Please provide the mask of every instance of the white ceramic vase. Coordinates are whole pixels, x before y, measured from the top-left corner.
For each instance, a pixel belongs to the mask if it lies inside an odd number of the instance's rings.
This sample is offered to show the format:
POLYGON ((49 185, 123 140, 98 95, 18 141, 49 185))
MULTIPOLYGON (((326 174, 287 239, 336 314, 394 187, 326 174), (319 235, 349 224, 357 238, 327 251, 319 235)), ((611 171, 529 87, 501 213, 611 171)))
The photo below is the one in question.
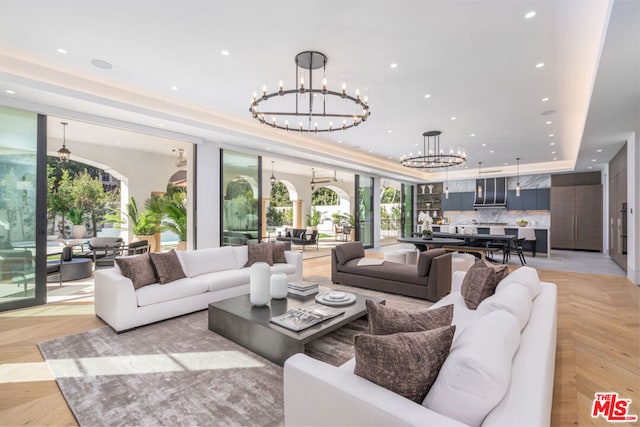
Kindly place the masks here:
POLYGON ((250 268, 250 301, 252 305, 259 306, 263 306, 269 303, 270 299, 270 266, 264 262, 255 262, 250 268))
POLYGON ((280 272, 272 274, 270 281, 270 292, 271 298, 278 299, 286 298, 288 293, 288 279, 285 273, 280 272))

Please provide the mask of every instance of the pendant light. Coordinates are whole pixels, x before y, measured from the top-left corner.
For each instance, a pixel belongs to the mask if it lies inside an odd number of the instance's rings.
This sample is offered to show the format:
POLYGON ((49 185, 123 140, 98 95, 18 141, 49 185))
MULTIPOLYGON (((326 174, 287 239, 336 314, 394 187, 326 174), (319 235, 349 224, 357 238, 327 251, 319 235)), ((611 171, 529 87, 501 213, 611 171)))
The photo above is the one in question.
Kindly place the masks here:
POLYGON ((276 181, 276 179, 274 173, 274 161, 271 161, 272 165, 272 174, 270 178, 270 183, 272 187, 273 187, 276 181))
POLYGON ((66 147, 66 126, 69 124, 65 122, 60 122, 63 126, 63 144, 61 148, 57 151, 59 156, 60 161, 66 164, 69 160, 71 152, 66 147))
POLYGON ((519 172, 519 162, 520 158, 516 158, 517 164, 517 176, 516 193, 516 197, 520 197, 520 191, 519 172))
POLYGON ((483 191, 481 179, 481 166, 482 162, 478 162, 479 167, 478 168, 478 177, 477 194, 477 198, 482 198, 482 193, 483 191))
POLYGON ((448 181, 448 168, 449 167, 445 168, 445 192, 444 190, 445 195, 445 199, 447 199, 449 198, 448 181))

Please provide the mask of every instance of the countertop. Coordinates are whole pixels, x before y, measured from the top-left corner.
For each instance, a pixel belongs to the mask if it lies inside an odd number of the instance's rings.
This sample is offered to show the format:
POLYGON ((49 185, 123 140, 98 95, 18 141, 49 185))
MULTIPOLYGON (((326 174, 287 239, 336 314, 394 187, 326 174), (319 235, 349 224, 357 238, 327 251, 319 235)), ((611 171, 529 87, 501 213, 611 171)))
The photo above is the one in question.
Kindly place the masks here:
POLYGON ((550 226, 546 225, 528 225, 525 227, 520 227, 516 224, 507 224, 509 223, 501 224, 496 223, 492 224, 482 224, 484 223, 476 224, 452 223, 450 224, 433 224, 433 226, 440 227, 454 226, 458 227, 471 228, 488 228, 492 226, 498 227, 513 228, 526 228, 544 230, 549 230, 550 226))

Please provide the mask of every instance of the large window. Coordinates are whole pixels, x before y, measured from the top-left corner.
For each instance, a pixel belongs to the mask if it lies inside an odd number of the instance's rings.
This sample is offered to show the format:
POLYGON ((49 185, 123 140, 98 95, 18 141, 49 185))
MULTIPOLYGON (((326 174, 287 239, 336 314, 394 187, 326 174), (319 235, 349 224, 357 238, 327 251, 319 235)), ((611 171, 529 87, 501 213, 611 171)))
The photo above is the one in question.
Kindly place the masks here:
MULTIPOLYGON (((46 256, 44 234, 37 231, 43 231, 44 221, 39 225, 36 220, 43 212, 36 210, 44 207, 44 194, 37 191, 40 185, 38 174, 38 125, 41 124, 42 156, 44 161, 44 143, 46 139, 46 131, 45 118, 37 114, 0 107, 0 311, 44 303, 46 298, 46 289, 44 281, 43 267, 40 280, 36 280, 37 260, 46 256), (40 245, 44 247, 36 252, 36 240, 40 233, 40 245), (38 204, 37 197, 38 193, 42 198, 38 204)), ((43 258, 39 263, 44 265, 43 258)))
POLYGON ((261 160, 259 156, 245 154, 227 150, 222 150, 221 157, 222 209, 221 218, 222 240, 221 245, 228 246, 237 246, 259 241, 261 226, 260 221, 261 215, 259 202, 261 198, 260 189, 260 176, 261 160))
POLYGON ((374 229, 373 218, 373 178, 362 175, 356 175, 356 240, 361 241, 366 249, 373 247, 373 233, 374 229))

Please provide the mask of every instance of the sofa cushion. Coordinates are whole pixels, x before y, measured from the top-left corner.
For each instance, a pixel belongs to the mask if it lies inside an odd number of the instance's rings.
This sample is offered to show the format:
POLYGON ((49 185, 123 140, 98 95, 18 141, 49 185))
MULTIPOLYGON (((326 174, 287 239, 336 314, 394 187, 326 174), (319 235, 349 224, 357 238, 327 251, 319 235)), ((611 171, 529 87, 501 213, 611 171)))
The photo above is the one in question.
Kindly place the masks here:
POLYGON ((138 255, 121 257, 116 257, 115 262, 118 266, 122 275, 128 278, 132 281, 134 288, 137 289, 157 282, 155 272, 148 253, 138 255))
POLYGON ((297 271, 295 265, 278 263, 270 267, 270 272, 271 274, 278 273, 293 274, 297 271))
POLYGON ((171 251, 163 253, 156 253, 150 252, 149 255, 157 277, 160 284, 164 284, 186 277, 183 270, 177 255, 173 248, 171 251))
POLYGON ((207 273, 231 269, 236 269, 236 262, 232 247, 226 246, 227 247, 210 248, 187 251, 183 252, 182 256, 185 267, 185 273, 188 277, 192 277, 207 273))
POLYGON ((456 326, 456 330, 454 338, 454 341, 461 332, 463 330, 475 319, 475 311, 468 308, 460 292, 452 292, 431 306, 430 309, 434 309, 448 305, 453 305, 453 315, 452 324, 456 326))
POLYGON ((362 242, 351 242, 338 245, 334 248, 338 264, 343 265, 349 261, 357 258, 361 258, 365 256, 364 248, 362 242))
POLYGON ((533 304, 530 295, 529 290, 524 286, 516 283, 512 283, 504 288, 501 292, 498 292, 482 301, 478 306, 475 313, 475 317, 478 318, 497 310, 504 310, 512 314, 518 319, 521 331, 525 327, 529 319, 532 309, 533 304))
POLYGON ((480 426, 487 414, 501 401, 510 383, 512 360, 520 342, 520 332, 518 320, 511 314, 500 309, 475 320, 462 332, 453 343, 449 354, 442 367, 438 376, 423 402, 427 408, 471 426, 480 426))
POLYGON ((246 245, 243 245, 239 246, 232 246, 234 255, 236 259, 236 268, 240 269, 244 267, 248 260, 248 246, 246 245))
POLYGON ((279 263, 287 263, 285 255, 286 245, 284 242, 271 242, 272 248, 272 261, 274 264, 279 263))
POLYGON ((512 272, 505 278, 500 281, 495 292, 499 292, 511 283, 518 283, 526 287, 529 290, 532 300, 541 292, 541 283, 536 269, 527 266, 523 266, 512 272))
POLYGON ((108 247, 113 248, 119 246, 123 244, 123 239, 120 237, 111 237, 105 236, 107 237, 92 237, 89 241, 89 248, 103 248, 108 247))
POLYGON ((273 265, 273 247, 271 244, 263 243, 259 243, 255 244, 248 244, 248 260, 244 267, 248 267, 252 266, 255 262, 264 262, 270 265, 273 265))
POLYGON ((164 285, 157 284, 153 284, 137 290, 136 295, 138 306, 145 306, 170 301, 178 300, 182 298, 188 297, 205 293, 208 289, 207 283, 199 278, 182 278, 164 285))
POLYGON ((498 269, 493 266, 488 264, 482 260, 478 260, 467 272, 461 285, 461 292, 469 309, 476 309, 482 300, 494 294, 497 285, 503 277, 503 270, 507 269, 507 265, 499 266, 504 268, 498 269))
POLYGON ((356 275, 396 281, 427 286, 427 278, 418 276, 417 272, 416 265, 401 264, 392 262, 384 262, 380 265, 357 266, 358 258, 346 262, 344 265, 337 265, 338 271, 356 275))
POLYGON ((401 332, 416 332, 440 328, 441 327, 450 326, 453 318, 453 305, 449 305, 431 310, 406 311, 394 308, 368 300, 367 299, 366 304, 368 317, 369 333, 373 335, 386 335, 401 332))
POLYGON ((448 326, 441 328, 419 332, 410 332, 385 335, 373 335, 363 334, 355 336, 354 341, 355 357, 356 361, 354 373, 368 380, 417 403, 421 403, 438 375, 439 371, 449 352, 456 326, 448 326))
POLYGON ((446 250, 439 248, 435 249, 432 249, 421 252, 418 256, 417 267, 418 275, 423 276, 423 277, 428 276, 433 259, 439 256, 446 254, 446 250))
POLYGON ((250 282, 250 272, 249 268, 244 268, 242 269, 237 269, 227 270, 205 274, 197 277, 206 283, 208 287, 208 291, 213 291, 251 283, 250 282))

